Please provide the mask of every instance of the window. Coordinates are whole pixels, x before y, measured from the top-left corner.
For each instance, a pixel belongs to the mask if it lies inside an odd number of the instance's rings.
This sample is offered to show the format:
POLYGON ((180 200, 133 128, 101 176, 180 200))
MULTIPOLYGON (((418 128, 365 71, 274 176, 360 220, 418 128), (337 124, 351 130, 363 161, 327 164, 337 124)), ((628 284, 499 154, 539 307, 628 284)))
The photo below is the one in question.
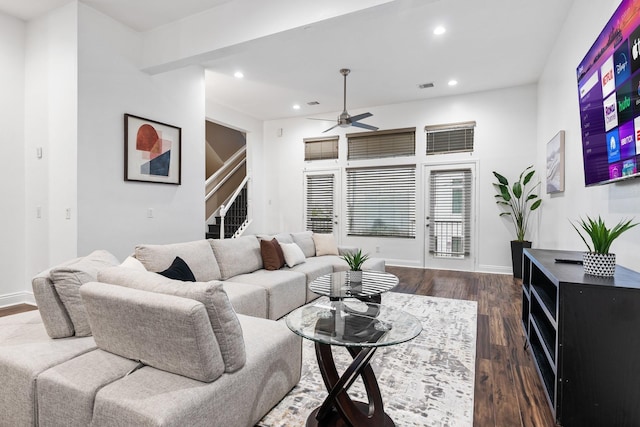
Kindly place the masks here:
POLYGON ((453 153, 458 152, 466 152, 473 151, 474 147, 474 135, 475 121, 470 122, 465 122, 449 124, 425 126, 426 138, 426 155, 453 153))
POLYGON ((416 208, 415 193, 416 189, 415 176, 415 165, 395 167, 347 169, 347 234, 361 236, 375 236, 415 238, 415 214, 416 208))
POLYGON ((308 138, 304 139, 305 149, 305 161, 332 159, 338 159, 338 144, 339 136, 331 136, 333 137, 313 138, 308 138))
POLYGON ((334 204, 334 174, 325 174, 323 175, 306 175, 306 229, 318 233, 333 233, 334 204))
POLYGON ((348 146, 348 160, 355 160, 404 156, 411 156, 415 155, 415 128, 408 128, 404 129, 400 129, 347 134, 348 146))
POLYGON ((471 240, 471 203, 472 175, 469 169, 459 170, 432 171, 429 180, 430 189, 429 194, 429 236, 430 242, 429 251, 438 257, 445 257, 464 258, 470 254, 471 240))

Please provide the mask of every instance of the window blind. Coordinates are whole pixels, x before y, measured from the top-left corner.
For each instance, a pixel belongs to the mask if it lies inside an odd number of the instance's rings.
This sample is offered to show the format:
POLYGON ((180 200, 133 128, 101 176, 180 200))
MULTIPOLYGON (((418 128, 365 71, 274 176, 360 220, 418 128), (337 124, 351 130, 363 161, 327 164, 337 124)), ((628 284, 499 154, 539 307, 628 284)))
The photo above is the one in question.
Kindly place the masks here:
POLYGON ((310 138, 304 139, 305 149, 305 161, 332 159, 338 159, 338 146, 339 136, 332 136, 334 137, 318 138, 310 138))
POLYGON ((463 170, 431 171, 429 179, 429 251, 437 257, 450 257, 463 258, 470 255, 471 241, 471 208, 472 176, 470 169, 463 170))
POLYGON ((355 160, 415 155, 415 128, 400 129, 347 134, 348 148, 348 160, 355 160))
POLYGON ((474 147, 474 134, 475 122, 464 122, 459 123, 425 126, 426 138, 426 154, 428 155, 461 152, 466 152, 473 151, 474 147))
POLYGON ((326 174, 324 175, 306 175, 306 229, 319 233, 333 233, 334 203, 334 174, 326 174))
POLYGON ((398 167, 347 169, 347 234, 361 236, 377 236, 415 238, 416 189, 415 176, 415 165, 398 167))

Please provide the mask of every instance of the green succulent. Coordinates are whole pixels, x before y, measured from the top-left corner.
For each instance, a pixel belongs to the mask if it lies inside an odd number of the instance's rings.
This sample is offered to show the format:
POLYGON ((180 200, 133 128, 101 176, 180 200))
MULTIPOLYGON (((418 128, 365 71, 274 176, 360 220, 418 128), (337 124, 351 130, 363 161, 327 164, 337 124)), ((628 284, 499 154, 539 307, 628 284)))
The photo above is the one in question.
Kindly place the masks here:
POLYGON ((582 217, 577 221, 579 225, 591 239, 593 247, 589 244, 582 233, 575 224, 571 223, 574 228, 578 233, 590 252, 601 254, 608 254, 612 242, 624 232, 639 224, 637 223, 632 223, 632 219, 628 220, 624 219, 611 229, 607 228, 604 222, 600 216, 595 220, 587 216, 586 222, 582 217))
POLYGON ((513 220, 515 228, 517 241, 525 241, 525 238, 528 226, 530 213, 540 207, 542 200, 535 192, 540 185, 540 182, 528 187, 527 187, 535 173, 531 164, 520 174, 519 179, 510 186, 509 181, 502 175, 494 171, 493 173, 498 182, 494 183, 497 193, 495 196, 497 204, 502 206, 507 210, 499 214, 500 216, 509 215, 513 220))
POLYGON ((352 271, 360 271, 363 264, 369 258, 369 254, 363 254, 361 249, 356 250, 358 251, 353 252, 349 252, 342 256, 342 257, 347 263, 352 271))

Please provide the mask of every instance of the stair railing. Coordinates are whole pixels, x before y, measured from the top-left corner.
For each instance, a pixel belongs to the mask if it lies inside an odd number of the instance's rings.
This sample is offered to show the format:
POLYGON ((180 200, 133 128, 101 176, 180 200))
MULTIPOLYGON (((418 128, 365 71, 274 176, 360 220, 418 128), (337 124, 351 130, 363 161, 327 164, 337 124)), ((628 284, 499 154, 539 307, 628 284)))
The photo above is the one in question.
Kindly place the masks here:
POLYGON ((220 176, 224 175, 224 177, 207 193, 205 197, 205 201, 212 197, 232 175, 246 163, 246 152, 246 147, 243 147, 234 154, 226 163, 226 165, 230 165, 234 163, 239 157, 245 155, 245 157, 241 160, 230 170, 228 170, 228 167, 224 166, 217 171, 208 178, 205 183, 205 187, 207 187, 212 183, 216 181, 220 176))
POLYGON ((225 219, 228 213, 231 212, 230 217, 233 221, 233 226, 237 227, 234 233, 233 237, 246 226, 248 221, 247 202, 247 185, 250 177, 246 176, 231 197, 226 205, 221 205, 219 213, 220 219, 220 239, 225 239, 225 219))

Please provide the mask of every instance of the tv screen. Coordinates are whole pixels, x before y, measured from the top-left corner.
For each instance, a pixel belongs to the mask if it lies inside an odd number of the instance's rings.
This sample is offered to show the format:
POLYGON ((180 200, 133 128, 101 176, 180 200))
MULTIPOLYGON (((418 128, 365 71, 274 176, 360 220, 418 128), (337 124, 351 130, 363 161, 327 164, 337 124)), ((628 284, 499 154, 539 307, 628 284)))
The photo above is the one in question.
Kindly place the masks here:
POLYGON ((623 0, 580 64, 577 69, 585 183, 588 186, 607 183, 639 175, 638 168, 640 161, 640 0, 623 0))

